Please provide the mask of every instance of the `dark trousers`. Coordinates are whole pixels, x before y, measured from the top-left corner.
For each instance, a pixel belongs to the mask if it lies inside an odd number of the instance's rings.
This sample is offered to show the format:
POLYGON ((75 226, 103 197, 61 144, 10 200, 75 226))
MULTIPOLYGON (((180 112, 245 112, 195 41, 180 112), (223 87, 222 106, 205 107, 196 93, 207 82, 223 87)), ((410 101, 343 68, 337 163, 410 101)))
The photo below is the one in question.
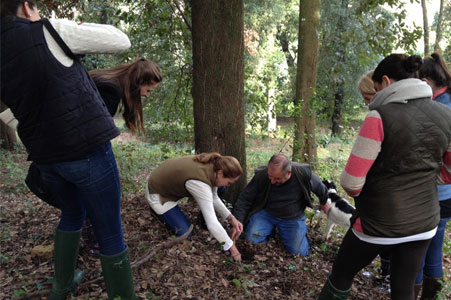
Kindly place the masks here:
POLYGON ((393 245, 381 245, 368 243, 360 240, 350 229, 345 236, 338 253, 330 275, 330 280, 333 286, 340 290, 347 290, 351 287, 353 278, 359 271, 372 262, 373 259, 380 253, 390 253, 391 267, 391 274, 390 278, 391 282, 391 299, 414 299, 414 287, 415 279, 430 241, 430 239, 410 242, 393 245))

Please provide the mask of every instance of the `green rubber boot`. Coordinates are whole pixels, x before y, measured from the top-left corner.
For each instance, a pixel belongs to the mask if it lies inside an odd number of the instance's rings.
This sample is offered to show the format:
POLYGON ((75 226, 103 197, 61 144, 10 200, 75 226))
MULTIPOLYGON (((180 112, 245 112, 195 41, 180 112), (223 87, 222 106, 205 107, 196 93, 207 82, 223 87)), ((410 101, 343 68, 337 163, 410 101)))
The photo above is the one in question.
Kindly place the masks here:
POLYGON ((329 278, 328 278, 317 300, 343 300, 347 299, 348 295, 350 294, 351 288, 345 291, 339 290, 334 287, 331 283, 329 278))
POLYGON ((55 234, 54 249, 54 275, 52 287, 48 300, 64 300, 69 293, 82 281, 84 273, 80 269, 75 269, 77 261, 81 231, 62 231, 57 229, 55 234))
POLYGON ((133 300, 137 299, 134 288, 132 272, 129 259, 128 252, 128 248, 123 251, 123 252, 116 255, 110 256, 100 255, 104 279, 108 297, 108 299, 112 300, 118 297, 122 300, 133 300))

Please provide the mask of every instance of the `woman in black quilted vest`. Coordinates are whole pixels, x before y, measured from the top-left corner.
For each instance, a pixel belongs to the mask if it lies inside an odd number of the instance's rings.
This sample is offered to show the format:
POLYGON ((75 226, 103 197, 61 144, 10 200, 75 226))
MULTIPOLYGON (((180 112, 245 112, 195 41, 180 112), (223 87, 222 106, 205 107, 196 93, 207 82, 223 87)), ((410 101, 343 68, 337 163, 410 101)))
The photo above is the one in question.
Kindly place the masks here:
POLYGON ((145 58, 141 58, 131 63, 123 64, 110 68, 93 70, 89 72, 95 83, 111 115, 114 116, 121 105, 123 111, 122 115, 126 125, 133 133, 137 132, 143 134, 144 130, 142 106, 141 97, 149 97, 151 91, 155 89, 162 80, 163 76, 160 67, 153 61, 145 58))
POLYGON ((121 191, 118 171, 110 142, 119 132, 92 79, 76 54, 101 53, 114 53, 123 51, 131 46, 126 35, 112 26, 85 23, 79 24, 65 20, 41 20, 36 4, 31 0, 1 1, 1 99, 11 110, 19 122, 17 131, 32 161, 36 164, 61 210, 61 217, 55 233, 54 266, 55 271, 52 289, 48 299, 64 299, 81 279, 83 272, 75 269, 83 220, 88 216, 91 221, 100 245, 101 262, 108 298, 136 299, 127 246, 124 242, 120 211, 121 205, 121 191))

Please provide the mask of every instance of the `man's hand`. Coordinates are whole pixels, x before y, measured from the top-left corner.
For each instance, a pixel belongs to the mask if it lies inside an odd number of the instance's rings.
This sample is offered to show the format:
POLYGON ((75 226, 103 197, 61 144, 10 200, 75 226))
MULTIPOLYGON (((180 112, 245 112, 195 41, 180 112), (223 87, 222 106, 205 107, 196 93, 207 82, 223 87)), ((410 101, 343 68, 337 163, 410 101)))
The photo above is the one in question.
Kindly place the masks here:
POLYGON ((330 211, 331 206, 330 202, 326 202, 326 204, 325 205, 321 205, 320 203, 320 208, 327 216, 329 209, 330 211))

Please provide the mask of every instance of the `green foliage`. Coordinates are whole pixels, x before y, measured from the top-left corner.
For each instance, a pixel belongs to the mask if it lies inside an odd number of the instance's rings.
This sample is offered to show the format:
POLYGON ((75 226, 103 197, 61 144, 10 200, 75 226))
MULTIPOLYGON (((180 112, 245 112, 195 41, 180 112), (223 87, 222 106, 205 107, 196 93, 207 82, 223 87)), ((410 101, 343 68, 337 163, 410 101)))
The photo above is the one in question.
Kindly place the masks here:
MULTIPOLYGON (((443 252, 443 256, 446 257, 451 257, 451 240, 445 238, 442 250, 443 252)), ((448 222, 446 228, 446 232, 451 232, 451 222, 448 222)))
POLYGON ((192 81, 191 33, 184 21, 182 15, 189 21, 191 13, 186 1, 179 11, 170 1, 149 1, 139 0, 117 9, 116 14, 120 16, 122 22, 128 25, 128 31, 132 46, 128 52, 129 57, 145 57, 151 59, 159 64, 163 72, 163 81, 152 94, 149 101, 143 101, 145 126, 148 131, 147 136, 150 140, 156 143, 169 138, 176 143, 192 140, 194 119, 193 120, 191 89, 192 81))
POLYGON ((447 284, 448 283, 442 280, 439 280, 439 281, 442 285, 443 286, 441 290, 437 292, 437 294, 435 298, 433 299, 438 300, 445 300, 449 299, 447 295, 451 293, 451 285, 447 284))
POLYGON ((150 171, 156 167, 161 161, 178 156, 185 155, 187 150, 182 147, 178 148, 167 145, 169 144, 164 143, 155 146, 150 144, 137 141, 131 141, 126 143, 118 142, 113 143, 113 148, 117 161, 120 174, 122 191, 125 195, 143 190, 145 181, 150 171))
POLYGON ((294 265, 290 265, 292 264, 288 265, 288 269, 293 272, 297 271, 297 267, 294 265))
POLYGON ((286 103, 291 103, 293 90, 291 86, 291 78, 293 71, 288 69, 294 67, 294 60, 296 55, 297 17, 299 9, 298 1, 288 1, 284 0, 274 1, 245 1, 245 42, 246 48, 245 81, 246 120, 252 130, 258 133, 266 132, 268 125, 268 115, 279 115, 286 103))
POLYGON ((240 279, 235 279, 237 278, 232 279, 232 282, 237 289, 242 289, 246 298, 252 296, 252 294, 249 290, 248 288, 254 286, 255 286, 255 282, 251 281, 253 280, 248 280, 245 276, 241 275, 240 274, 240 279))
POLYGON ((0 168, 1 172, 6 173, 2 175, 3 180, 2 183, 2 188, 0 194, 8 192, 17 193, 21 193, 28 189, 24 182, 27 172, 28 163, 23 163, 26 159, 26 154, 24 154, 24 147, 20 144, 18 144, 13 151, 8 151, 0 148, 0 168))
POLYGON ((150 292, 145 294, 147 299, 157 300, 161 299, 152 292, 150 292))
MULTIPOLYGON (((20 299, 22 296, 30 291, 29 289, 34 285, 34 282, 30 281, 28 281, 22 285, 20 289, 15 289, 13 292, 14 298, 20 299)), ((39 286, 38 287, 39 289, 39 286)), ((42 289, 42 286, 41 287, 42 289)))
MULTIPOLYGON (((10 262, 10 258, 1 253, 0 254, 0 264, 5 264, 5 265, 9 263, 10 262)), ((0 228, 0 232, 2 231, 0 228)), ((3 240, 3 237, 2 238, 3 240)))

